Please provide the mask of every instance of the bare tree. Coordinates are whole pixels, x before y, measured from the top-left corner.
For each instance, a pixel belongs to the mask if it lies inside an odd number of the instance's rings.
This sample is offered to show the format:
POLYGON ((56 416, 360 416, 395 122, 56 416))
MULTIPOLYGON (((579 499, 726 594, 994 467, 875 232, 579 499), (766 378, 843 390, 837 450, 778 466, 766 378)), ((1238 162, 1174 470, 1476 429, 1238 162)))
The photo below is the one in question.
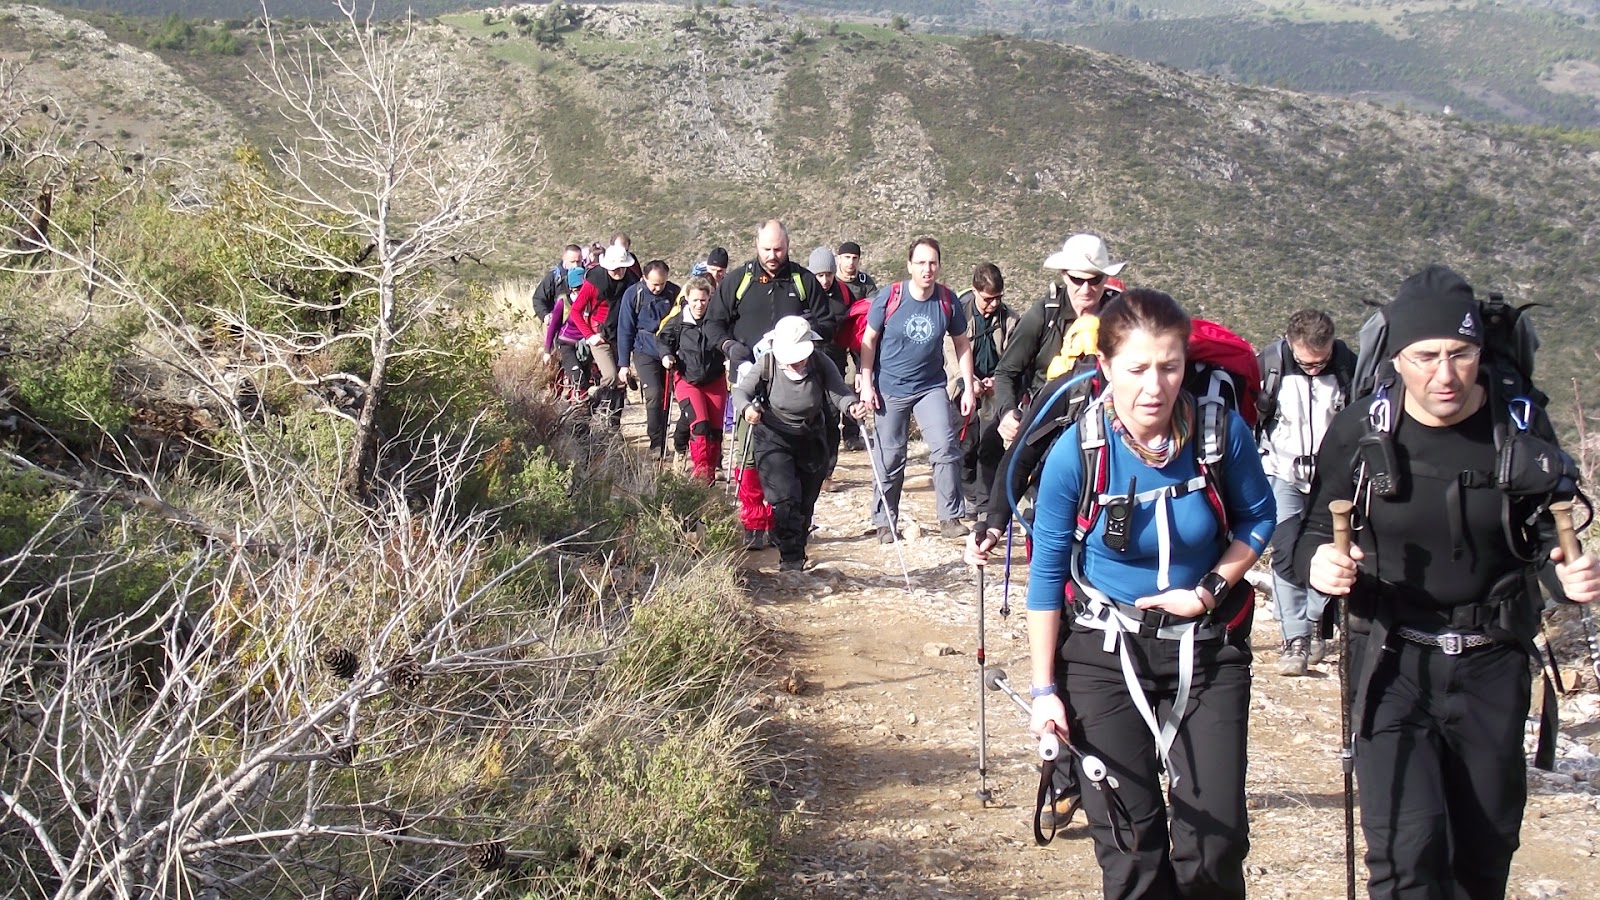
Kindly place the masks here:
MULTIPOLYGON (((449 50, 430 44, 411 24, 377 23, 360 18, 354 0, 338 0, 345 24, 335 35, 311 28, 297 49, 269 22, 265 65, 256 78, 271 93, 291 131, 271 154, 280 172, 251 168, 252 198, 271 214, 246 222, 285 267, 336 275, 349 290, 322 302, 321 311, 337 315, 356 307, 371 315, 350 331, 305 328, 280 330, 251 321, 246 307, 219 306, 214 312, 260 346, 268 361, 302 382, 332 379, 349 383, 361 398, 351 418, 356 429, 341 476, 341 487, 360 498, 369 492, 380 448, 376 427, 393 363, 402 354, 428 352, 407 337, 436 310, 445 296, 444 265, 483 253, 488 245, 484 229, 535 197, 544 184, 529 177, 526 160, 538 160, 537 147, 519 147, 500 120, 465 121, 459 98, 468 85, 453 79, 449 50), (366 373, 310 376, 296 363, 303 357, 352 340, 366 345, 372 362, 366 373)), ((276 297, 284 305, 304 306, 304 297, 276 297)))

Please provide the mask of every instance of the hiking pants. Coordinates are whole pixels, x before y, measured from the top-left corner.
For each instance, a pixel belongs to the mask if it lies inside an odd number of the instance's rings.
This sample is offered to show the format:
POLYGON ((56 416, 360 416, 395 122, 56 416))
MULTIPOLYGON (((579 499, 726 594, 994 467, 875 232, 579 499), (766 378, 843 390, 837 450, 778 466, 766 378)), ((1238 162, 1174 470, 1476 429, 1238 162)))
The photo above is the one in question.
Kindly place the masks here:
POLYGON ((951 415, 958 427, 958 443, 961 453, 960 477, 964 496, 968 502, 968 512, 980 521, 984 519, 988 508, 993 480, 993 469, 997 466, 1004 449, 995 423, 998 412, 998 404, 991 393, 980 398, 980 404, 971 417, 964 420, 960 417, 958 399, 951 402, 951 415), (986 441, 993 441, 989 451, 994 459, 986 478, 979 463, 980 453, 986 441))
MULTIPOLYGON (((1162 795, 1155 739, 1129 693, 1116 646, 1106 652, 1106 632, 1066 624, 1071 630, 1062 649, 1066 672, 1069 730, 1078 747, 1101 758, 1119 783, 1117 790, 1132 823, 1118 821, 1127 854, 1116 847, 1107 794, 1082 777, 1082 796, 1102 873, 1104 897, 1110 900, 1245 898, 1244 860, 1249 848, 1245 795, 1246 751, 1250 681, 1250 653, 1220 639, 1197 642, 1188 706, 1171 749, 1171 822, 1162 795)), ((1123 635, 1145 694, 1161 723, 1176 697, 1179 641, 1123 635)))
MULTIPOLYGON (((1515 644, 1503 643, 1450 655, 1391 635, 1368 685, 1367 712, 1371 735, 1359 739, 1355 758, 1371 898, 1386 900, 1499 900, 1504 897, 1527 796, 1524 723, 1530 702, 1531 679, 1527 654, 1515 644)), ((1352 652, 1352 668, 1364 654, 1352 652)))
POLYGON ((816 504, 826 472, 826 448, 823 436, 815 432, 794 434, 758 424, 751 429, 756 466, 765 498, 771 507, 771 538, 778 548, 782 562, 804 561, 807 540, 816 504))
POLYGON ((581 400, 586 400, 586 393, 591 384, 591 372, 589 364, 580 358, 576 345, 560 342, 559 347, 563 367, 576 394, 574 399, 581 400))
POLYGON ((675 444, 678 451, 688 453, 695 478, 714 484, 722 453, 724 409, 727 398, 727 386, 720 378, 703 385, 692 384, 680 379, 676 381, 676 392, 682 411, 679 421, 684 438, 680 444, 675 434, 675 444))
POLYGON ((664 402, 666 371, 660 359, 636 350, 631 356, 633 369, 638 375, 644 398, 649 452, 658 458, 664 454, 668 417, 668 409, 664 402))
POLYGON ((625 402, 627 386, 618 382, 618 368, 612 347, 609 343, 602 342, 590 345, 590 351, 600 374, 599 384, 601 389, 596 396, 596 407, 602 410, 613 427, 620 427, 622 408, 625 402))
POLYGON ((753 531, 768 531, 772 526, 772 508, 765 500, 759 475, 754 465, 753 427, 742 416, 736 414, 735 427, 737 446, 733 474, 737 488, 740 521, 743 528, 753 531))
MULTIPOLYGON (((1313 636, 1313 622, 1322 620, 1329 601, 1328 596, 1285 580, 1274 565, 1272 575, 1274 604, 1284 640, 1313 636)), ((1300 515, 1308 501, 1308 495, 1300 491, 1294 483, 1274 476, 1268 476, 1277 506, 1276 522, 1281 523, 1300 515)), ((1292 543, 1276 542, 1275 549, 1283 548, 1292 550, 1292 543)))
POLYGON ((883 408, 877 413, 874 448, 883 482, 876 485, 873 523, 878 526, 897 526, 906 465, 909 423, 913 414, 929 450, 935 490, 937 518, 942 522, 962 518, 963 506, 959 469, 961 456, 947 391, 942 385, 911 397, 893 397, 879 393, 883 408))

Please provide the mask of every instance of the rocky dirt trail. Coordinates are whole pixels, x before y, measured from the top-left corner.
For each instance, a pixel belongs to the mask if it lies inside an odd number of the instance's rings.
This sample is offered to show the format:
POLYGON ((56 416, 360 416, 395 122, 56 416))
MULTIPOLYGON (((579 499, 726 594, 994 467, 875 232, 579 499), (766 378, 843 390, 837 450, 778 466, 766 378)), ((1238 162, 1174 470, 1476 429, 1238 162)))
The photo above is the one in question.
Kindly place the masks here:
MULTIPOLYGON (((1036 746, 1019 711, 999 693, 988 693, 988 780, 995 799, 986 807, 977 800, 977 604, 973 570, 960 562, 960 542, 937 537, 926 459, 914 444, 903 521, 918 535, 901 542, 913 588, 906 590, 895 550, 866 534, 871 472, 866 453, 845 453, 837 478, 841 491, 821 496, 807 572, 778 574, 775 550, 748 555, 748 584, 754 601, 781 647, 781 683, 757 699, 776 723, 780 748, 789 753, 782 863, 773 874, 774 892, 783 898, 924 897, 1014 898, 1099 896, 1099 874, 1081 816, 1046 849, 1034 846, 1030 817, 1037 776, 1036 746)), ((1249 800, 1253 846, 1247 862, 1251 896, 1269 898, 1334 898, 1344 896, 1342 792, 1338 758, 1338 681, 1331 663, 1298 680, 1272 674, 1277 624, 1259 612, 1254 636, 1258 662, 1251 709, 1249 800)), ((1600 696, 1584 692, 1562 700, 1564 774, 1535 774, 1510 894, 1517 898, 1600 897, 1600 793, 1595 754, 1600 752, 1600 696)), ((986 587, 988 661, 1027 683, 1027 638, 1024 622, 1025 566, 1013 566, 1010 618, 1001 618, 1001 569, 996 565, 986 587)), ((1562 656, 1570 673, 1581 665, 1573 650, 1562 656)))

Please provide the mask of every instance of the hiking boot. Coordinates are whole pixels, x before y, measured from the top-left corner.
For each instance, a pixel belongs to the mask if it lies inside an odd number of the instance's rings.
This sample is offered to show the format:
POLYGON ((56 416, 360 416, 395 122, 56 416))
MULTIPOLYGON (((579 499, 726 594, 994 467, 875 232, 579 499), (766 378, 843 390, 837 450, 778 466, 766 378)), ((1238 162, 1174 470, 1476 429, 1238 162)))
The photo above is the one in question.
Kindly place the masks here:
POLYGON ((1286 640, 1281 651, 1278 672, 1282 676, 1294 677, 1305 676, 1307 672, 1309 641, 1308 637, 1297 637, 1286 640))
POLYGON ((957 519, 952 519, 941 522, 940 527, 940 535, 945 538, 958 538, 966 536, 970 530, 965 523, 957 519))
POLYGON ((1307 666, 1318 665, 1325 661, 1329 649, 1328 642, 1324 641, 1320 635, 1314 633, 1308 640, 1307 649, 1307 666))
POLYGON ((888 526, 878 526, 876 532, 877 538, 880 544, 893 544, 896 540, 897 536, 892 528, 888 526))
POLYGON ((770 545, 767 531, 758 529, 745 529, 745 549, 752 552, 766 550, 770 545))
POLYGON ((842 443, 844 449, 848 451, 857 452, 863 451, 867 448, 864 439, 858 436, 844 439, 842 443))
POLYGON ((798 572, 803 571, 806 560, 804 558, 796 560, 786 560, 780 561, 778 568, 778 572, 798 572))
POLYGON ((1041 828, 1047 830, 1053 829, 1058 830, 1067 828, 1075 814, 1082 804, 1081 796, 1075 795, 1060 798, 1053 804, 1044 808, 1040 811, 1039 823, 1041 828))
POLYGON ((823 480, 821 487, 821 492, 826 493, 832 493, 837 491, 837 487, 832 477, 823 480))

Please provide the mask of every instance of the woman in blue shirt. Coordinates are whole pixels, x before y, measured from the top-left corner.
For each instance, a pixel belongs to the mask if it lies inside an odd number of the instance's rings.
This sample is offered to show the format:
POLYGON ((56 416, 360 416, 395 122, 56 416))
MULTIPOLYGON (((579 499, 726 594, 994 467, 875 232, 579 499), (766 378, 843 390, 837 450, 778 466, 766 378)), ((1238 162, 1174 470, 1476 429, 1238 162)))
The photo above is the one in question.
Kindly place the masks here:
POLYGON ((1222 458, 1208 478, 1200 463, 1194 399, 1182 391, 1191 320, 1169 294, 1136 288, 1101 311, 1097 352, 1108 389, 1060 439, 1042 472, 1028 598, 1034 733, 1055 732, 1106 762, 1127 815, 1113 818, 1105 791, 1083 791, 1107 898, 1244 897, 1243 863, 1248 847, 1244 786, 1251 657, 1247 641, 1249 587, 1233 590, 1265 548, 1276 520, 1273 498, 1247 424, 1229 410, 1222 458), (1098 460, 1098 502, 1087 522, 1078 515, 1085 456, 1098 460), (1171 821, 1159 779, 1163 767, 1170 776, 1171 821), (1103 453, 1078 452, 1103 437, 1103 453))

